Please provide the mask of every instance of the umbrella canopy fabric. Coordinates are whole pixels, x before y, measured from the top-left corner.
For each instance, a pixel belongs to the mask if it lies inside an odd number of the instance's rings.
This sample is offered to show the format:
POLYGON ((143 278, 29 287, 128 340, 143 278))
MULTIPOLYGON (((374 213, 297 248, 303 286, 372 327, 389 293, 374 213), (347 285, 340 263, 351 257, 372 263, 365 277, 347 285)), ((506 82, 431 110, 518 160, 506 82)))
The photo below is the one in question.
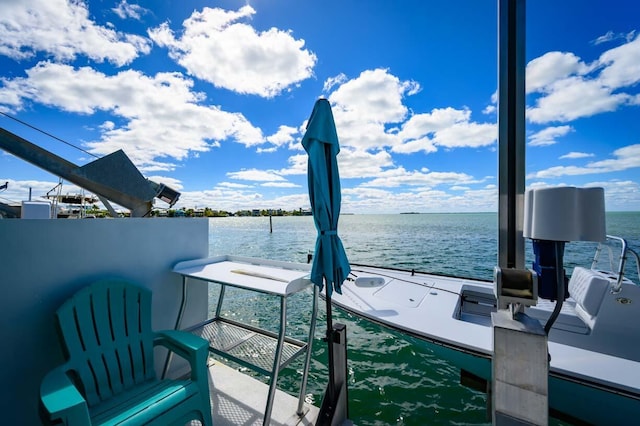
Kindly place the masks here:
POLYGON ((315 224, 318 233, 310 278, 313 283, 323 289, 323 282, 327 283, 326 294, 329 298, 334 290, 341 295, 341 286, 351 270, 343 245, 337 233, 338 220, 341 206, 341 194, 339 174, 336 157, 340 150, 333 116, 329 102, 325 99, 319 99, 315 104, 307 126, 306 132, 301 142, 308 155, 308 184, 310 201, 315 224))

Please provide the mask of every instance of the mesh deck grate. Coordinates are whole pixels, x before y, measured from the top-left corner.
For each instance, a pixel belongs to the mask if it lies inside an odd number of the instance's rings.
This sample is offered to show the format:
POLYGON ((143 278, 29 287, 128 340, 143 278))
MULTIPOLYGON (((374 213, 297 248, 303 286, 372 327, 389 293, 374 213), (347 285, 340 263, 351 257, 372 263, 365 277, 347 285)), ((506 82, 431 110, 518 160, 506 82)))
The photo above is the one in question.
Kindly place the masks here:
MULTIPOLYGON (((224 356, 228 356, 257 367, 267 373, 272 371, 277 343, 277 339, 239 326, 221 321, 213 321, 192 331, 208 340, 212 349, 224 356)), ((282 348, 281 365, 285 364, 302 350, 305 345, 298 345, 285 341, 282 348)))

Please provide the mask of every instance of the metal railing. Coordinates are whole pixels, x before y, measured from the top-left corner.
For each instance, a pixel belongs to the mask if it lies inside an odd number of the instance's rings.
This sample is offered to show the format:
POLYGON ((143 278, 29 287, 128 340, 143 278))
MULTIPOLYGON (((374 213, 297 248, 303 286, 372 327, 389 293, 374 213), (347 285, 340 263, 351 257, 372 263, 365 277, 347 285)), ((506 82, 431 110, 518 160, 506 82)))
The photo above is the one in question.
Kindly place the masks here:
POLYGON ((634 250, 629 247, 625 239, 617 236, 607 235, 607 240, 616 240, 621 244, 621 248, 617 269, 615 263, 616 259, 611 246, 605 243, 598 244, 592 264, 591 269, 596 269, 601 251, 605 246, 608 250, 609 256, 609 264, 610 270, 616 274, 616 282, 612 287, 612 292, 617 293, 621 290, 628 253, 635 258, 638 277, 640 277, 640 257, 634 250))

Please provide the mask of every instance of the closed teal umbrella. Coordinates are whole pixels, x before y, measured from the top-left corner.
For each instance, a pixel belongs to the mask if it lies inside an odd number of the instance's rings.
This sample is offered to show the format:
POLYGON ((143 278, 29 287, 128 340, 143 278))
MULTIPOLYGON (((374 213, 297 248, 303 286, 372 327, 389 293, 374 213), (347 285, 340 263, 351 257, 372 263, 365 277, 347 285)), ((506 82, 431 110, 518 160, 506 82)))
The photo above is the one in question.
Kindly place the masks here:
POLYGON ((302 140, 302 144, 308 154, 308 182, 310 202, 316 228, 318 232, 311 274, 311 281, 322 289, 325 283, 327 287, 324 292, 329 299, 333 290, 341 294, 341 285, 350 272, 350 266, 342 243, 337 233, 338 220, 341 206, 341 189, 336 156, 340 151, 337 133, 330 105, 326 99, 319 99, 315 104, 310 118, 308 122, 306 132, 302 140))
POLYGON ((308 154, 308 184, 310 201, 315 224, 318 233, 310 278, 313 283, 322 289, 326 283, 325 295, 327 311, 327 332, 330 378, 328 397, 331 405, 335 404, 333 351, 331 297, 333 290, 341 294, 341 286, 351 270, 343 245, 337 233, 338 220, 341 206, 341 189, 336 156, 340 151, 338 139, 330 103, 325 99, 319 99, 315 104, 302 141, 302 145, 308 154))

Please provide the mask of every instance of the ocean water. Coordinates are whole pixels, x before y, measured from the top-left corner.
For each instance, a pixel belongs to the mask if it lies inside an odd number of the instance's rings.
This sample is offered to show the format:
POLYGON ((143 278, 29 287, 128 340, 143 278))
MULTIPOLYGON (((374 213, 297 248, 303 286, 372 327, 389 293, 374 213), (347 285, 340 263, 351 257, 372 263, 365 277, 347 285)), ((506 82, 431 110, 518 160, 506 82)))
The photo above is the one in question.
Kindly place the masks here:
MULTIPOLYGON (((487 424, 491 424, 486 409, 486 394, 459 385, 459 370, 447 361, 435 356, 428 343, 333 308, 333 321, 346 324, 348 336, 349 399, 350 418, 359 425, 487 424)), ((339 232, 350 262, 439 273, 490 280, 497 261, 497 213, 474 213, 466 214, 344 215, 340 217, 339 232)), ((307 255, 314 250, 316 234, 312 216, 300 217, 273 217, 270 224, 269 217, 210 218, 210 256, 227 254, 306 263, 307 255)), ((224 315, 275 331, 280 304, 273 298, 240 290, 226 292, 224 315)), ((324 303, 320 303, 319 314, 307 395, 308 400, 319 406, 327 382, 326 373, 327 358, 326 345, 323 341, 326 317, 324 303)), ((625 238, 633 249, 640 252, 640 212, 609 212, 607 216, 607 233, 625 238)), ((288 332, 305 339, 312 293, 308 290, 290 298, 287 307, 289 315, 288 332)), ((565 250, 565 265, 569 273, 575 264, 590 267, 596 245, 592 243, 568 243, 565 250)), ((280 373, 279 387, 297 394, 302 365, 300 359, 280 373)), ((637 282, 635 263, 629 261, 625 273, 637 282)), ((532 258, 530 244, 526 243, 526 259, 529 266, 532 258)), ((217 290, 213 285, 209 296, 213 303, 217 297, 217 290)))

